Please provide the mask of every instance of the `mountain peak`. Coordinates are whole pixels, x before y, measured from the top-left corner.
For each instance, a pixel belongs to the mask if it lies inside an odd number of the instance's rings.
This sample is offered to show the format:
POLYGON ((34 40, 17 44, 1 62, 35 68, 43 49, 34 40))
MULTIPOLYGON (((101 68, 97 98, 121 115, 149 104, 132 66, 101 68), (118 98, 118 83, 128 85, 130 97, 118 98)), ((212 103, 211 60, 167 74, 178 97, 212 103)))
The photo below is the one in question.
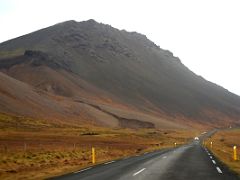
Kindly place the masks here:
POLYGON ((74 25, 78 23, 77 21, 73 20, 67 20, 69 21, 65 21, 60 23, 55 24, 53 27, 57 25, 74 25))
POLYGON ((90 19, 82 22, 85 22, 93 24, 100 24, 98 22, 93 19, 90 19))
MULTIPOLYGON (((108 25, 103 24, 91 19, 83 22, 72 21, 67 21, 23 36, 4 43, 0 44, 0 71, 7 72, 11 76, 28 84, 59 96, 70 97, 74 99, 84 98, 92 100, 97 99, 109 103, 109 99, 114 103, 122 107, 133 107, 138 110, 150 113, 168 115, 172 117, 180 116, 189 119, 195 119, 195 122, 209 121, 214 117, 214 122, 218 122, 224 124, 226 119, 232 119, 235 123, 240 114, 240 99, 223 89, 212 84, 199 77, 183 65, 178 58, 173 55, 170 51, 164 50, 157 46, 144 35, 136 32, 121 31, 108 25), (4 60, 2 56, 6 56, 9 58, 4 60), (35 74, 30 77, 25 74, 35 74)), ((135 120, 131 122, 140 122, 135 120)))

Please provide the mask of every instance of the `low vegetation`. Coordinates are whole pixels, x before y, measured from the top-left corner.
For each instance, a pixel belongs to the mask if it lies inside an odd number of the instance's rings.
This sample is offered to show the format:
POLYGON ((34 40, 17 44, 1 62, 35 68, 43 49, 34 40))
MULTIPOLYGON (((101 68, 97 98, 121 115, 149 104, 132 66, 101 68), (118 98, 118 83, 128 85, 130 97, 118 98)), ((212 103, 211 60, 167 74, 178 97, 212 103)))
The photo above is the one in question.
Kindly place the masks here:
POLYGON ((0 57, 3 58, 7 58, 19 55, 22 55, 24 53, 24 49, 20 48, 10 51, 4 51, 4 50, 0 52, 0 57))
POLYGON ((174 146, 175 141, 179 145, 187 142, 194 137, 196 132, 177 131, 171 130, 139 129, 141 130, 125 129, 110 129, 98 127, 59 127, 36 120, 38 125, 38 126, 32 124, 33 119, 26 119, 23 117, 19 117, 9 116, 5 114, 1 114, 0 119, 1 128, 0 135, 0 179, 40 179, 59 175, 77 170, 91 165, 91 148, 95 146, 96 152, 96 157, 97 163, 100 163, 111 160, 155 150, 174 146), (13 121, 18 121, 18 126, 13 126, 11 125, 13 121))
POLYGON ((229 129, 227 130, 223 130, 219 131, 214 135, 206 141, 206 144, 209 149, 215 154, 215 156, 225 164, 232 170, 239 174, 240 177, 240 139, 239 141, 240 133, 240 129, 229 129), (237 146, 237 161, 233 160, 233 146, 237 146), (211 149, 211 142, 213 143, 211 149))

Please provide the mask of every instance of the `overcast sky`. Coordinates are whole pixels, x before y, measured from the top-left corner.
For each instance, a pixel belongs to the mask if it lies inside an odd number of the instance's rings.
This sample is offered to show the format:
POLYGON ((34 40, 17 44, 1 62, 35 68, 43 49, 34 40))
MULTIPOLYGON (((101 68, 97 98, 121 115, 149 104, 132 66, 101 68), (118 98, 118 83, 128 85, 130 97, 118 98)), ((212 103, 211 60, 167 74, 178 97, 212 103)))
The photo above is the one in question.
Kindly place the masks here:
POLYGON ((111 25, 119 29, 124 29, 128 31, 136 31, 144 34, 162 48, 170 50, 174 55, 179 57, 183 63, 193 71, 207 79, 224 87, 230 91, 240 95, 240 72, 239 68, 240 62, 240 0, 139 0, 61 0, 0 0, 0 42, 46 27, 64 21, 74 19, 72 20, 81 21, 91 19, 95 19, 96 21, 111 25))

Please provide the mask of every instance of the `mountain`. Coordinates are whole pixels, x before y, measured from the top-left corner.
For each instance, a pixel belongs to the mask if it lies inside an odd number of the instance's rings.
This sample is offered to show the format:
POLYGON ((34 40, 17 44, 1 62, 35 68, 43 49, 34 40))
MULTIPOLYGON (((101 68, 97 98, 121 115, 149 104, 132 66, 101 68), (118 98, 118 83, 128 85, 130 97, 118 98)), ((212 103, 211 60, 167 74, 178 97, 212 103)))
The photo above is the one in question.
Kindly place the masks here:
POLYGON ((140 127, 151 128, 155 127, 160 128, 178 127, 182 128, 208 126, 223 126, 240 124, 240 97, 215 84, 208 81, 190 71, 180 60, 169 51, 162 49, 151 41, 144 35, 134 32, 128 32, 124 30, 119 30, 107 25, 99 23, 93 20, 83 21, 84 22, 69 21, 57 24, 47 28, 4 42, 0 44, 0 76, 1 80, 0 91, 0 112, 36 117, 65 124, 79 125, 89 123, 110 127, 125 127, 136 128, 140 127))

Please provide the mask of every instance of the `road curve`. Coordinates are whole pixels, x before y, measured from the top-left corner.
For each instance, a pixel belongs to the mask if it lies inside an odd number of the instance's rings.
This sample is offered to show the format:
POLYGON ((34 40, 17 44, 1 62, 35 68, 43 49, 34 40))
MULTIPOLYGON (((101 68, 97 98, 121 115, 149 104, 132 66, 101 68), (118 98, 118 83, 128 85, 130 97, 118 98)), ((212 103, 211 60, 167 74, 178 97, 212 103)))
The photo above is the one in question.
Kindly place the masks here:
POLYGON ((53 178, 51 179, 58 180, 127 180, 189 180, 187 179, 196 180, 235 180, 239 179, 236 175, 231 172, 216 159, 208 150, 203 147, 200 142, 202 139, 201 137, 199 141, 194 141, 187 145, 176 148, 147 153, 143 155, 120 160, 107 162, 103 164, 91 167, 74 172, 63 176, 53 178))

